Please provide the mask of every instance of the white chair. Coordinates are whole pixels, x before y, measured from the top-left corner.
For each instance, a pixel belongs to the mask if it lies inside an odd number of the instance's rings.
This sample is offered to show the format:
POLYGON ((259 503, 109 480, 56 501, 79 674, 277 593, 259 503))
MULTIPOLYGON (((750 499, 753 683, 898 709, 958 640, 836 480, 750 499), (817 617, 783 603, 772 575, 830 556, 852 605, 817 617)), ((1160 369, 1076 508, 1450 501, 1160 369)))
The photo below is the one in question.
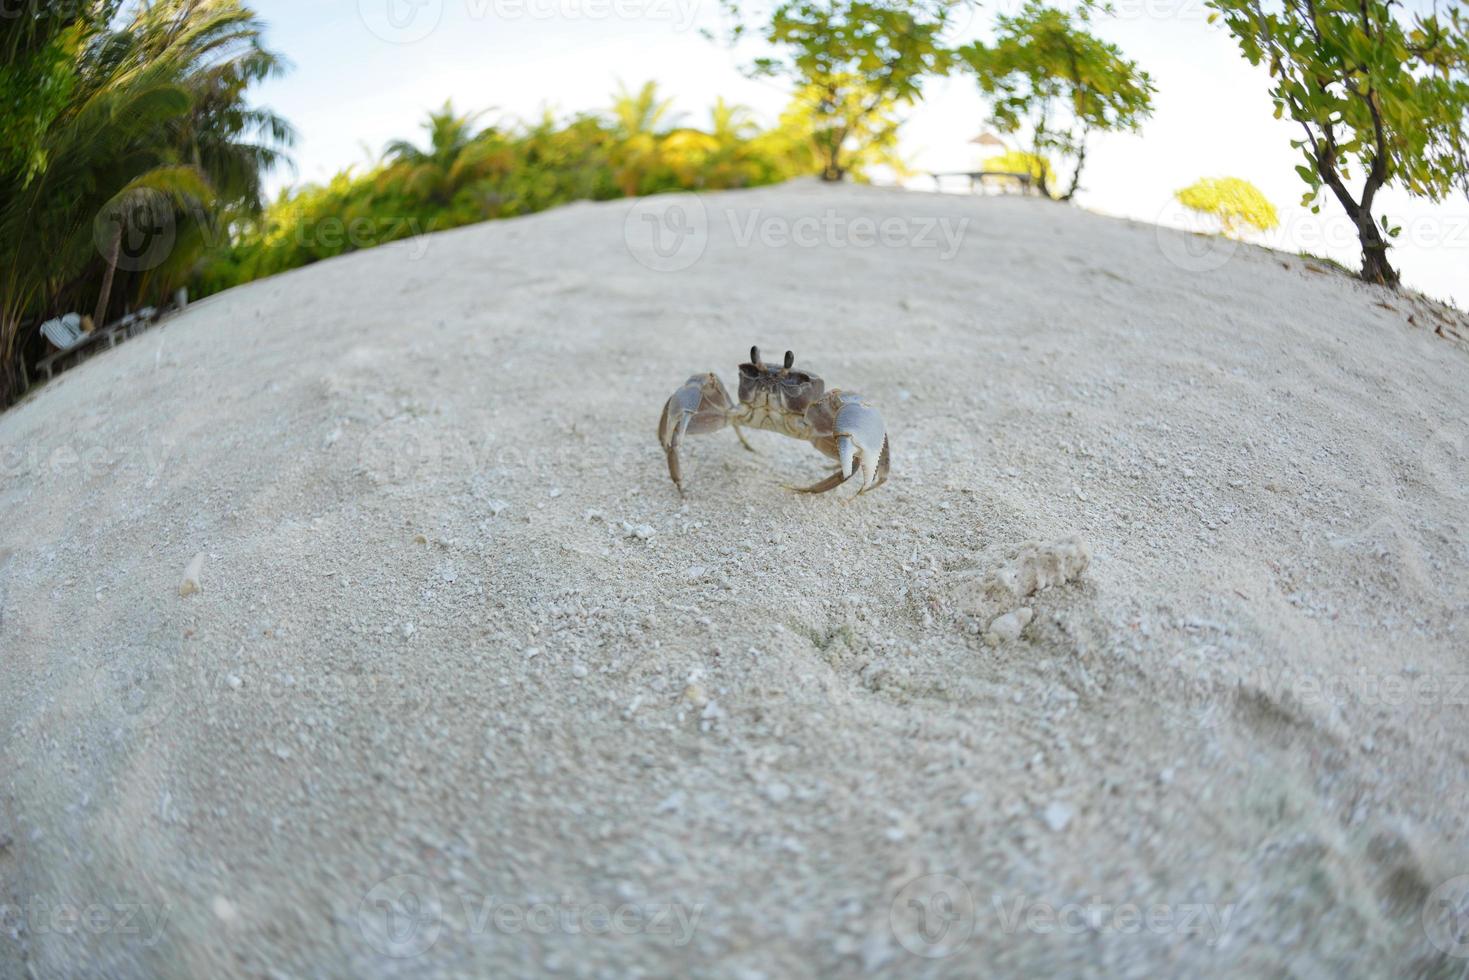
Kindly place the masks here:
POLYGON ((59 362, 69 359, 74 355, 80 357, 86 349, 105 340, 110 348, 115 346, 119 339, 118 325, 86 332, 82 330, 83 317, 74 313, 41 324, 41 332, 58 349, 46 357, 37 362, 37 367, 48 381, 53 377, 59 362))
POLYGON ((80 314, 73 313, 47 321, 41 325, 41 331, 52 344, 63 351, 76 347, 87 336, 82 327, 82 318, 80 314))

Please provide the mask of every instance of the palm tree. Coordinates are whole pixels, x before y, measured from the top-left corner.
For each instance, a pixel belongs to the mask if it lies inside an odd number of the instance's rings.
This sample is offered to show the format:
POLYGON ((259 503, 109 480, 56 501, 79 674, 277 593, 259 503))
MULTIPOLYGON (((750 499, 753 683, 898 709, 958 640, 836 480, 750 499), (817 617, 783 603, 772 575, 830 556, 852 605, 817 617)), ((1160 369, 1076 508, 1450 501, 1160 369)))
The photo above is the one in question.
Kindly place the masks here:
POLYGON ((658 99, 656 82, 648 81, 635 93, 628 90, 625 84, 619 82, 619 89, 614 97, 612 112, 618 131, 623 138, 632 138, 643 134, 654 135, 675 121, 672 111, 672 100, 662 100, 658 99))
MULTIPOLYGON (((24 179, 0 172, 0 220, 0 405, 10 399, 22 320, 95 296, 97 324, 105 322, 126 245, 164 231, 170 236, 164 248, 120 271, 144 273, 165 260, 175 268, 186 268, 203 247, 206 227, 223 212, 259 210, 262 172, 279 162, 293 135, 283 119, 244 104, 248 87, 284 69, 281 60, 261 46, 263 23, 239 0, 155 0, 134 6, 122 21, 112 22, 117 3, 101 0, 87 7, 95 16, 76 28, 74 59, 66 68, 66 97, 29 156, 39 162, 24 179)), ((150 281, 140 274, 133 285, 150 281)))
POLYGON ((630 196, 638 194, 664 162, 660 144, 675 119, 672 113, 672 101, 658 99, 656 82, 648 81, 634 94, 621 82, 611 107, 615 133, 619 140, 614 157, 616 180, 623 193, 630 196))
POLYGON ((721 146, 728 146, 745 142, 758 132, 759 128, 748 106, 730 103, 720 96, 711 110, 712 135, 721 146))
POLYGON ((460 191, 505 164, 505 154, 493 126, 480 131, 476 125, 488 110, 463 114, 456 113, 450 100, 441 109, 430 113, 423 126, 429 136, 427 148, 421 148, 409 140, 395 140, 387 145, 384 156, 387 167, 383 175, 383 188, 395 188, 410 196, 442 206, 448 206, 460 191))

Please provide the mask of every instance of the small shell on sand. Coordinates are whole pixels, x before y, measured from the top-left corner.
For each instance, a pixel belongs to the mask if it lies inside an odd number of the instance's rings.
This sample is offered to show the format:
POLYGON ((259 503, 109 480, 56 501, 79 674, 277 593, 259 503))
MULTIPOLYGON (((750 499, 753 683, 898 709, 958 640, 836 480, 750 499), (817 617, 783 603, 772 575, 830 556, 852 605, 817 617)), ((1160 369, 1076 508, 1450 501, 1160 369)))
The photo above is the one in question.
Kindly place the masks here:
POLYGON ((201 552, 195 555, 186 567, 182 580, 179 586, 179 596, 188 597, 203 590, 201 584, 203 566, 205 559, 205 554, 201 552))
POLYGON ((1070 823, 1074 813, 1070 806, 1060 801, 1053 801, 1043 811, 1042 818, 1049 829, 1058 833, 1064 831, 1070 823))
POLYGON ((967 577, 954 589, 957 606, 961 612, 982 620, 991 620, 1017 609, 1025 599, 1045 589, 1070 582, 1080 577, 1090 563, 1089 549, 1079 537, 1072 536, 1050 544, 1026 542, 1006 564, 981 576, 967 577))
POLYGON ((985 639, 996 645, 1017 640, 1024 629, 1033 620, 1033 611, 1026 606, 1001 615, 991 622, 985 639))

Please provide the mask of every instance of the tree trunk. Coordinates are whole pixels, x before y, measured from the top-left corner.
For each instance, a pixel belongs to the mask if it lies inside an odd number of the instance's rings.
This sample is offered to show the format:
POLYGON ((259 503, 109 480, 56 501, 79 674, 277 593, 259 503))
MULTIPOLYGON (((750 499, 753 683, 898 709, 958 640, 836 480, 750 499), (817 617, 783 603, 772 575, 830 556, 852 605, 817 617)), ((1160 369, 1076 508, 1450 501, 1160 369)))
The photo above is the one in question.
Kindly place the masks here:
POLYGON ((1086 143, 1084 138, 1080 145, 1074 171, 1068 189, 1059 200, 1070 202, 1079 190, 1081 175, 1086 161, 1086 143))
POLYGON ((0 412, 11 405, 23 392, 23 386, 20 379, 21 372, 20 363, 24 355, 19 342, 19 322, 0 313, 0 412))
POLYGON ((1383 285, 1396 289, 1399 285, 1399 276, 1387 260, 1387 244, 1369 213, 1363 211, 1357 217, 1359 238, 1363 251, 1363 260, 1361 276, 1367 282, 1383 285))
POLYGON ((1363 201, 1359 203, 1351 194, 1335 168, 1336 155, 1334 147, 1317 149, 1316 160, 1318 172, 1356 226, 1363 253, 1363 262, 1360 276, 1365 281, 1397 289, 1399 284, 1398 274, 1387 261, 1388 246, 1371 214, 1371 206, 1376 191, 1381 182, 1380 167, 1375 164, 1364 189, 1363 201))
POLYGON ((820 179, 824 182, 841 182, 845 175, 845 169, 840 165, 841 151, 847 132, 845 127, 839 130, 827 131, 828 140, 820 145, 823 157, 823 167, 820 179))
POLYGON ((105 317, 109 303, 116 270, 116 265, 120 250, 122 231, 121 222, 115 232, 106 257, 106 267, 95 314, 93 318, 94 329, 100 329, 106 325, 105 317))

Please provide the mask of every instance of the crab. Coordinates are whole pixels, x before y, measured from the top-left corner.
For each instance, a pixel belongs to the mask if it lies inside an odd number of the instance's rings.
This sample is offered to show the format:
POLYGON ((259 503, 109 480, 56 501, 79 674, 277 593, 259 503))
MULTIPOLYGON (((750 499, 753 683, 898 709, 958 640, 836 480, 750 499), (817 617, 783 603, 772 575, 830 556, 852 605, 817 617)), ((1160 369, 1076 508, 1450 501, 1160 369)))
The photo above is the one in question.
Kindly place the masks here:
POLYGON ((787 350, 780 368, 762 362, 758 347, 751 347, 750 361, 739 366, 738 404, 732 401, 716 373, 693 374, 666 402, 658 427, 659 440, 666 454, 670 477, 681 494, 685 491, 678 450, 685 434, 706 434, 732 425, 741 444, 753 452, 741 429, 745 427, 772 431, 807 441, 840 465, 834 473, 810 487, 790 488, 808 494, 825 493, 860 475, 857 496, 878 487, 887 479, 890 463, 888 439, 881 414, 861 395, 836 389, 826 390, 823 380, 811 372, 794 369, 794 354, 787 350))

